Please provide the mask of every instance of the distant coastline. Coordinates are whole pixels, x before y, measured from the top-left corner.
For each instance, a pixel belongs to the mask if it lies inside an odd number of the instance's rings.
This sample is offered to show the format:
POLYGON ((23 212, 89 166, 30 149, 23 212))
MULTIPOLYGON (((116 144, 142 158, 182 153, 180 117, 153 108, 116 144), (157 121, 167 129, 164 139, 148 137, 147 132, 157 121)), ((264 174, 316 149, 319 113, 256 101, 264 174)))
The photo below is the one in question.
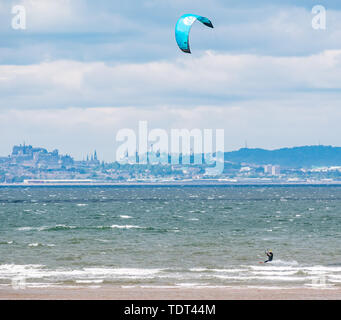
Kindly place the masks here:
POLYGON ((193 186, 218 187, 249 186, 341 186, 341 181, 323 182, 324 181, 308 182, 238 182, 228 182, 216 180, 211 180, 207 181, 185 181, 163 182, 125 182, 109 183, 103 182, 81 183, 30 183, 0 183, 0 188, 5 187, 20 187, 24 188, 29 187, 188 187, 193 186))
MULTIPOLYGON (((307 146, 274 150, 252 149, 245 148, 232 152, 225 152, 222 173, 204 164, 194 164, 195 155, 191 153, 189 164, 183 159, 183 155, 179 154, 179 163, 173 165, 170 160, 168 163, 148 162, 144 164, 140 163, 138 153, 133 161, 125 164, 118 162, 107 163, 99 160, 96 150, 81 161, 75 160, 72 156, 60 154, 58 150, 49 151, 44 148, 24 144, 13 147, 12 152, 8 157, 0 157, 0 183, 7 186, 18 185, 29 186, 82 185, 87 186, 158 185, 210 185, 214 184, 237 185, 339 185, 341 181, 341 148, 328 146, 307 146), (209 175, 207 169, 213 170, 209 175)), ((172 154, 168 154, 168 161, 172 158, 172 154)), ((153 156, 161 156, 154 153, 153 156)), ((200 157, 205 158, 204 153, 200 157)))

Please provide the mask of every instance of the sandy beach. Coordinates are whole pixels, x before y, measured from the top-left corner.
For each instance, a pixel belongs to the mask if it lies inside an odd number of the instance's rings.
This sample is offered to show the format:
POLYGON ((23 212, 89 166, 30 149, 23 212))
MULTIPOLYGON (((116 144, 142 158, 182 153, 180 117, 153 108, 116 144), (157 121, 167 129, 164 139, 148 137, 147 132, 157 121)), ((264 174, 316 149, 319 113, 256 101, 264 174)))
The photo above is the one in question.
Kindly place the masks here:
POLYGON ((186 289, 182 288, 125 288, 108 286, 99 288, 40 288, 15 290, 10 288, 0 289, 0 299, 3 300, 341 300, 341 289, 317 289, 313 288, 291 289, 268 289, 246 288, 204 288, 196 289, 190 288, 186 289))

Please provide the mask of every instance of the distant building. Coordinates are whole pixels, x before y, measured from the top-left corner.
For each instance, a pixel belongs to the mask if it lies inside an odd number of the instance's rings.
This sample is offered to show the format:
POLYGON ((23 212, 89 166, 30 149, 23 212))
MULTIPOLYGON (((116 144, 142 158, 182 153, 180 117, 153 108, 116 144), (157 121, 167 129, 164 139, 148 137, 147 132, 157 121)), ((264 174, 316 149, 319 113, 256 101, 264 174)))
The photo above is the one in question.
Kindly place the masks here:
POLYGON ((90 155, 90 158, 88 154, 87 157, 85 164, 87 166, 99 166, 100 164, 100 162, 97 157, 97 151, 95 150, 93 154, 90 155))
POLYGON ((66 184, 64 185, 71 184, 90 184, 94 182, 93 180, 87 179, 63 179, 49 179, 51 180, 43 179, 25 179, 24 182, 24 184, 42 184, 61 185, 66 184))
POLYGON ((64 166, 71 166, 73 163, 73 159, 68 155, 59 155, 59 151, 56 149, 50 152, 43 148, 35 148, 30 145, 26 146, 24 143, 24 145, 14 146, 12 150, 12 154, 8 157, 12 163, 19 164, 26 166, 37 167, 42 167, 42 166, 58 168, 64 166))

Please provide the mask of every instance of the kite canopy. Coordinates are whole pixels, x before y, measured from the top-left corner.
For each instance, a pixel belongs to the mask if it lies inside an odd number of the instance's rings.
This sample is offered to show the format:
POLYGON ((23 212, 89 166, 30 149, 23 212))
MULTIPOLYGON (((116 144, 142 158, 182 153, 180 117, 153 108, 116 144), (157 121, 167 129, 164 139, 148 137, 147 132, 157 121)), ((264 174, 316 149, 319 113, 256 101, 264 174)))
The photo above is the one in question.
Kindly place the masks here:
POLYGON ((185 14, 179 19, 176 25, 175 32, 176 40, 179 47, 183 52, 187 53, 191 53, 189 43, 189 36, 191 28, 193 24, 196 20, 198 20, 202 23, 208 27, 213 28, 213 26, 210 20, 204 17, 192 14, 185 14))

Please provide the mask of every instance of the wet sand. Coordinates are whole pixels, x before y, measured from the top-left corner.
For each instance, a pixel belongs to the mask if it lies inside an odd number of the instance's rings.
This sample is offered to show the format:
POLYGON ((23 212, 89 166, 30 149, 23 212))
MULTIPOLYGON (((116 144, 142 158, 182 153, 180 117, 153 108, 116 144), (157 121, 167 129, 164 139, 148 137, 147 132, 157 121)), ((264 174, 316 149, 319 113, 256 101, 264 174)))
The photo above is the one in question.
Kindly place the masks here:
POLYGON ((319 289, 313 288, 291 289, 267 289, 245 288, 200 288, 200 289, 186 288, 126 288, 108 286, 97 288, 33 288, 16 290, 11 288, 0 288, 0 300, 92 300, 341 300, 341 289, 319 289))

